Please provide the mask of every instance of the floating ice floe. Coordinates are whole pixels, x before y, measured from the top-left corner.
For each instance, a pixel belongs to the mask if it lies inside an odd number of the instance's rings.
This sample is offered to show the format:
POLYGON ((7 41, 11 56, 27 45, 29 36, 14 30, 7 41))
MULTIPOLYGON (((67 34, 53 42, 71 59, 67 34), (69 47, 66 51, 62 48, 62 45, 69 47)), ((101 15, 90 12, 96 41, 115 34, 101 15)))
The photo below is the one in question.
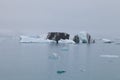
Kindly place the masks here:
POLYGON ((108 39, 103 39, 101 40, 105 43, 113 43, 113 41, 108 39))
POLYGON ((119 58, 119 56, 117 55, 100 55, 100 57, 107 58, 119 58))
MULTIPOLYGON (((56 41, 47 39, 43 36, 44 37, 40 37, 36 36, 38 37, 30 36, 20 36, 20 42, 23 43, 47 43, 54 42, 56 41)), ((74 45, 75 42, 71 40, 61 40, 63 39, 59 40, 59 43, 63 43, 72 44, 73 43, 74 45)))
POLYGON ((40 40, 40 38, 31 36, 20 36, 20 42, 39 42, 40 40))

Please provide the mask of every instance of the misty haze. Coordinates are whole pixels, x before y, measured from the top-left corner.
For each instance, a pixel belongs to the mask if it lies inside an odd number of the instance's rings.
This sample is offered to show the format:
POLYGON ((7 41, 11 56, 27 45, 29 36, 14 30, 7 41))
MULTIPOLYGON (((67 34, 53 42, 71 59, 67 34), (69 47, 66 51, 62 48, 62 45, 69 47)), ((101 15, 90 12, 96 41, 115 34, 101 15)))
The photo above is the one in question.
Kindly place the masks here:
POLYGON ((120 0, 0 0, 0 80, 120 80, 120 34, 120 9, 119 11, 120 5, 120 0))

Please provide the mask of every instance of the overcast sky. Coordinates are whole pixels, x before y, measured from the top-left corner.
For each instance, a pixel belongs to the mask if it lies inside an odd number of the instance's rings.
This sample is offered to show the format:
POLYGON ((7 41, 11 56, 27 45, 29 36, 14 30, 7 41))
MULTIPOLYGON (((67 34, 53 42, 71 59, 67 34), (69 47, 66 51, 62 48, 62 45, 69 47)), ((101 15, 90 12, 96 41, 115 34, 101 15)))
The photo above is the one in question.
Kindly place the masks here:
POLYGON ((108 35, 115 34, 120 34, 119 29, 120 31, 120 0, 0 0, 0 33, 3 34, 12 34, 21 33, 25 34, 30 33, 30 34, 35 33, 47 32, 54 31, 59 31, 71 33, 77 33, 84 30, 94 34, 99 34, 97 35, 104 33, 108 35))

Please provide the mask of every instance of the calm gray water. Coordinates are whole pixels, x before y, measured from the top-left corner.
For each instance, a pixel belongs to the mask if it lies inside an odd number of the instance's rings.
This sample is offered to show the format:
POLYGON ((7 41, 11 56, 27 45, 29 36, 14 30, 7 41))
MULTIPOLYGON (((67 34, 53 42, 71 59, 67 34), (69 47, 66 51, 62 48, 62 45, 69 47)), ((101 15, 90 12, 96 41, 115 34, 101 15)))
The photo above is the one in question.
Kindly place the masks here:
POLYGON ((111 44, 105 44, 99 41, 94 44, 89 45, 87 44, 81 44, 77 45, 71 44, 61 44, 57 45, 53 43, 49 44, 45 43, 19 43, 18 39, 14 38, 6 38, 0 40, 0 80, 120 80, 120 55, 120 45, 117 45, 113 43, 111 44), (119 57, 102 57, 99 55, 116 55, 119 57), (57 73, 57 71, 66 71, 62 73, 57 73))

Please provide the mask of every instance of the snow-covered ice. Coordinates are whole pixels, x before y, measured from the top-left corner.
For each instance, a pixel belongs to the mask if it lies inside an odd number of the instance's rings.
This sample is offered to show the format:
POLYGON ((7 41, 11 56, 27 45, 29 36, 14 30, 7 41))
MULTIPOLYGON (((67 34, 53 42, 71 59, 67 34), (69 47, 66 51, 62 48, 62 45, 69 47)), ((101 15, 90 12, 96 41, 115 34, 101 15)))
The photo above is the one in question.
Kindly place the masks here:
MULTIPOLYGON (((40 37, 42 36, 37 37, 31 36, 26 36, 22 35, 21 37, 20 35, 20 42, 23 43, 47 43, 54 42, 56 41, 47 39, 46 38, 45 36, 40 37)), ((73 44, 76 43, 72 40, 66 40, 68 39, 64 40, 60 39, 62 40, 59 40, 59 43, 62 43, 73 44)))

